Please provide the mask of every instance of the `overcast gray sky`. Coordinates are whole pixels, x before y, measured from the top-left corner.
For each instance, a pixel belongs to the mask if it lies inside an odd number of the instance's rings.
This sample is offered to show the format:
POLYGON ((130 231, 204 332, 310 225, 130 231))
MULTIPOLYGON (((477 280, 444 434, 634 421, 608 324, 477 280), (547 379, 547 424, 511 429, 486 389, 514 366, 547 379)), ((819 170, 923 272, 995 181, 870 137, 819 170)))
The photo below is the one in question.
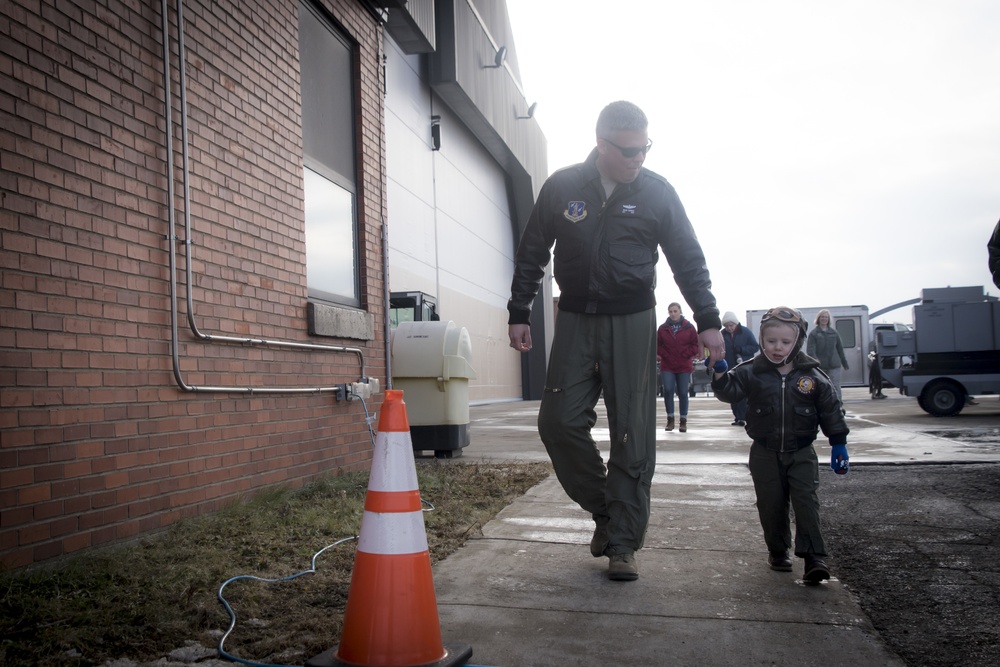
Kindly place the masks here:
MULTIPOLYGON (((594 125, 600 109, 611 100, 628 99, 645 109, 654 145, 644 165, 666 177, 676 187, 706 251, 720 308, 745 316, 745 310, 785 304, 801 307, 866 304, 871 311, 920 295, 921 288, 980 285, 996 296, 986 265, 986 240, 1000 217, 1000 3, 995 0, 615 0, 544 1, 508 0, 523 88, 548 142, 549 171, 583 160, 595 143, 594 125)), ((665 319, 667 303, 681 296, 662 261, 657 313, 665 319)), ((878 319, 911 322, 909 306, 878 319)))

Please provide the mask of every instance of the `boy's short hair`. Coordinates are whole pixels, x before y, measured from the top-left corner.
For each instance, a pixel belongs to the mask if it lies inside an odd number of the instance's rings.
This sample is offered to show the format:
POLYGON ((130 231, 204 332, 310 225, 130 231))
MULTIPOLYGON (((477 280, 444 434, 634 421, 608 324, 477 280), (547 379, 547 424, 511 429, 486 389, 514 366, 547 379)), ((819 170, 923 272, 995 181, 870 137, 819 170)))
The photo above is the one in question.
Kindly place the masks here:
POLYGON ((615 131, 642 131, 648 128, 648 120, 643 111, 636 105, 627 101, 617 101, 609 104, 600 112, 596 127, 597 135, 602 138, 615 131))

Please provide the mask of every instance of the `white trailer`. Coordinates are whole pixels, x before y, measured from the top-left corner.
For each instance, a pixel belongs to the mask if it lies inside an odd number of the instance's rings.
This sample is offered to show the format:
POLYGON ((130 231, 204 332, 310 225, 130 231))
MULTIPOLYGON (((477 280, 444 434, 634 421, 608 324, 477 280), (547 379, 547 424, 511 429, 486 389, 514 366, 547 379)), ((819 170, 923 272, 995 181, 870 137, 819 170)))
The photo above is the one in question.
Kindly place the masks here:
MULTIPOLYGON (((865 305, 822 306, 799 308, 793 305, 798 310, 809 325, 809 332, 815 326, 814 322, 819 311, 826 309, 831 313, 831 324, 840 336, 849 368, 842 372, 841 386, 868 386, 869 361, 868 356, 873 328, 869 324, 869 308, 865 305)), ((761 318, 769 309, 746 310, 746 320, 742 324, 748 327, 759 339, 759 327, 761 318)), ((806 349, 805 343, 802 349, 806 349)))

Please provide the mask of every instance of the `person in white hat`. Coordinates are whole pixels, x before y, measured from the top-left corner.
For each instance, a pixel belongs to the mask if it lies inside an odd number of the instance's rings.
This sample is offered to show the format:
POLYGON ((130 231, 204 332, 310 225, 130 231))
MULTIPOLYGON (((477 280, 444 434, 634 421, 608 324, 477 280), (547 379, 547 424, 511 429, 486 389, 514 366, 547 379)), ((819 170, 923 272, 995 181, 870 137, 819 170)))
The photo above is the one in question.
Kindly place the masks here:
MULTIPOLYGON (((759 345, 752 331, 742 326, 734 312, 728 310, 722 317, 723 329, 722 333, 726 348, 725 359, 730 368, 754 357, 759 350, 759 345)), ((746 427, 747 399, 731 403, 731 408, 734 418, 732 425, 746 427)))

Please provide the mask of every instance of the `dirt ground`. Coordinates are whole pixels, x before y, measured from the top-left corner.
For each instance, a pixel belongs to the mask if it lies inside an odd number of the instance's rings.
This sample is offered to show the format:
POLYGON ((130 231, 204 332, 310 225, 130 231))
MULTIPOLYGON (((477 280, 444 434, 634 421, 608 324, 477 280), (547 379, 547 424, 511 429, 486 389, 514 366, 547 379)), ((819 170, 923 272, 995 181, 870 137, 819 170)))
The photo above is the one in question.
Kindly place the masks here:
POLYGON ((945 666, 992 667, 1000 662, 1000 464, 956 464, 952 465, 877 465, 853 466, 848 476, 820 487, 822 515, 832 571, 854 595, 888 646, 910 666, 941 667, 945 666))

